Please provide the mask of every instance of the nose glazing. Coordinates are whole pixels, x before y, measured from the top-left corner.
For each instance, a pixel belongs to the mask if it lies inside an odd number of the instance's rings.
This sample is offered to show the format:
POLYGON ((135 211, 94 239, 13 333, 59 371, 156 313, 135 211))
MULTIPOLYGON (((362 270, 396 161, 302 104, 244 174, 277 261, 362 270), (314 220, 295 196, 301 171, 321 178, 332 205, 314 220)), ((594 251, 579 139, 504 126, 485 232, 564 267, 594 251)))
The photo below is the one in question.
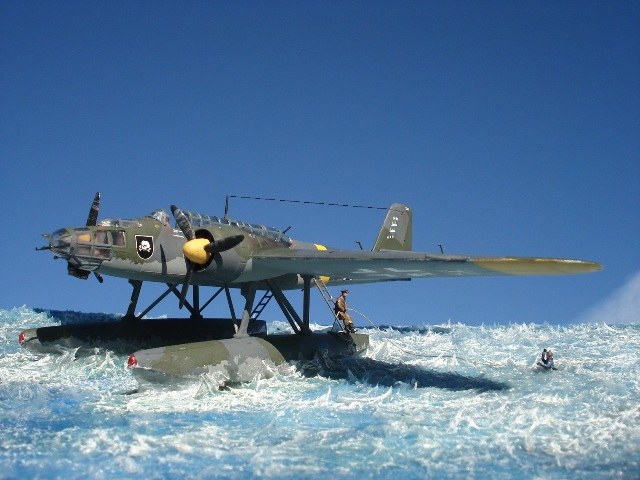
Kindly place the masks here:
POLYGON ((50 236, 49 243, 51 249, 56 255, 67 258, 70 254, 72 235, 68 229, 60 229, 55 232, 50 236))

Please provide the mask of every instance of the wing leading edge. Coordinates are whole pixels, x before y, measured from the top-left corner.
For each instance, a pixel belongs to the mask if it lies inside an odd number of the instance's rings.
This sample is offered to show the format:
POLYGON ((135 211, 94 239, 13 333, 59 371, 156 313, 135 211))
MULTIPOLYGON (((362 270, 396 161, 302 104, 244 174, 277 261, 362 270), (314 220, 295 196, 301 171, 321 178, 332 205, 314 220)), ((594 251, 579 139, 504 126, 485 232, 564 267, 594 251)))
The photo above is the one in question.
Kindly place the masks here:
POLYGON ((256 256, 252 258, 253 267, 263 271, 270 271, 275 274, 321 275, 330 277, 332 281, 363 283, 429 277, 518 275, 548 275, 579 274, 593 272, 603 269, 601 265, 590 261, 550 258, 514 257, 475 257, 460 255, 448 255, 403 251, 376 251, 368 252, 333 250, 316 251, 288 250, 284 249, 256 256))

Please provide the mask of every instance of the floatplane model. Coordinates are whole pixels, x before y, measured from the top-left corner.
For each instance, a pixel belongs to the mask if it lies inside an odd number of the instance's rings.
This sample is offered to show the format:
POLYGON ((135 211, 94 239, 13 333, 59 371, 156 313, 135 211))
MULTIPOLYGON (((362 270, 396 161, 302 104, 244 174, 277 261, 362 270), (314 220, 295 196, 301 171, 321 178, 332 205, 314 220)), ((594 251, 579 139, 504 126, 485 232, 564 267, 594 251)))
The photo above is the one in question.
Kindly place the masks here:
POLYGON ((309 317, 312 286, 318 289, 333 312, 332 298, 327 286, 342 288, 348 285, 437 277, 503 275, 546 275, 587 273, 602 269, 599 264, 587 261, 555 258, 491 257, 412 252, 412 212, 408 206, 397 203, 390 206, 371 251, 338 249, 291 239, 280 229, 228 219, 226 212, 222 218, 185 211, 171 205, 174 227, 168 213, 160 209, 140 218, 98 220, 100 195, 96 193, 85 226, 63 228, 45 236, 49 244, 38 249, 51 251, 54 257, 66 260, 68 273, 82 280, 94 275, 101 283, 103 275, 128 279, 133 289, 126 314, 119 321, 70 325, 58 325, 27 330, 19 334, 22 346, 40 349, 54 345, 77 346, 136 344, 144 347, 129 355, 128 365, 136 371, 181 375, 197 374, 222 369, 235 372, 237 380, 251 379, 263 370, 285 362, 311 358, 319 352, 332 356, 356 355, 368 348, 369 338, 367 334, 348 332, 336 317, 332 330, 311 331, 309 317), (266 334, 266 324, 258 316, 273 297, 294 332, 286 334, 266 334), (189 319, 144 319, 147 314, 171 293, 189 313, 189 319), (166 290, 143 311, 136 314, 140 292, 144 281, 166 284, 166 290), (231 317, 222 319, 204 318, 203 310, 224 291, 231 317), (283 292, 292 290, 303 291, 302 314, 295 309, 283 292), (239 289, 244 299, 243 314, 236 316, 229 289, 239 289), (205 286, 215 289, 208 300, 201 302, 201 291, 205 286))

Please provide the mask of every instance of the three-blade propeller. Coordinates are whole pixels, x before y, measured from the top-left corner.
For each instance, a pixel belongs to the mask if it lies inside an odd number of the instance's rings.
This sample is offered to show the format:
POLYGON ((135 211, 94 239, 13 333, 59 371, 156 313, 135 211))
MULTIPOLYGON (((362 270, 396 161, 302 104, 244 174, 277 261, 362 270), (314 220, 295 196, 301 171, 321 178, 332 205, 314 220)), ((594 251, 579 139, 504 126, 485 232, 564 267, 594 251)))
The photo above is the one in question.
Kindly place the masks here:
POLYGON ((232 249, 244 240, 244 235, 234 235, 217 240, 210 240, 207 238, 197 238, 187 217, 176 205, 171 205, 171 210, 177 225, 184 234, 187 241, 183 246, 183 250, 187 271, 181 287, 179 308, 183 307, 193 272, 199 266, 204 266, 208 264, 213 256, 222 252, 232 249))

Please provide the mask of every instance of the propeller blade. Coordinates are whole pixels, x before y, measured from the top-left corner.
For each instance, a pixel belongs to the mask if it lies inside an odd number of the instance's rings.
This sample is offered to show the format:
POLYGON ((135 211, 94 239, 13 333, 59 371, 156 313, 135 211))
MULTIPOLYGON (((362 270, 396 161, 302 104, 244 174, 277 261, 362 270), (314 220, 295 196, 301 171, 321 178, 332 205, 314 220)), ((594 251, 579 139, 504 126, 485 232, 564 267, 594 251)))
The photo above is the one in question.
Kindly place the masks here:
POLYGON ((179 309, 182 309, 184 305, 190 282, 190 280, 193 270, 193 265, 191 261, 185 259, 187 267, 187 271, 183 282, 181 290, 180 295, 179 309))
POLYGON ((195 235, 188 219, 184 213, 175 205, 171 205, 171 210, 175 220, 176 220, 176 223, 185 236, 187 240, 191 240, 195 238, 195 235))
POLYGON ((94 197, 88 216, 86 226, 95 226, 97 223, 97 219, 99 211, 100 203, 100 194, 101 193, 97 192, 94 197))
POLYGON ((245 239, 244 235, 234 235, 218 240, 214 240, 204 247, 204 250, 211 254, 223 252, 233 248, 239 244, 245 239))
MULTIPOLYGON (((202 257, 200 248, 206 252, 212 254, 226 251, 234 247, 244 240, 244 235, 238 235, 227 237, 217 241, 215 240, 203 246, 198 242, 191 242, 197 238, 188 218, 177 206, 171 205, 171 210, 177 225, 186 237, 187 242, 183 248, 187 270, 182 285, 180 296, 179 308, 181 309, 184 305, 191 278, 197 264, 205 264, 207 259, 194 263, 194 259, 202 257), (191 252, 195 255, 190 256, 191 252)), ((207 239, 202 239, 205 243, 207 239)))

